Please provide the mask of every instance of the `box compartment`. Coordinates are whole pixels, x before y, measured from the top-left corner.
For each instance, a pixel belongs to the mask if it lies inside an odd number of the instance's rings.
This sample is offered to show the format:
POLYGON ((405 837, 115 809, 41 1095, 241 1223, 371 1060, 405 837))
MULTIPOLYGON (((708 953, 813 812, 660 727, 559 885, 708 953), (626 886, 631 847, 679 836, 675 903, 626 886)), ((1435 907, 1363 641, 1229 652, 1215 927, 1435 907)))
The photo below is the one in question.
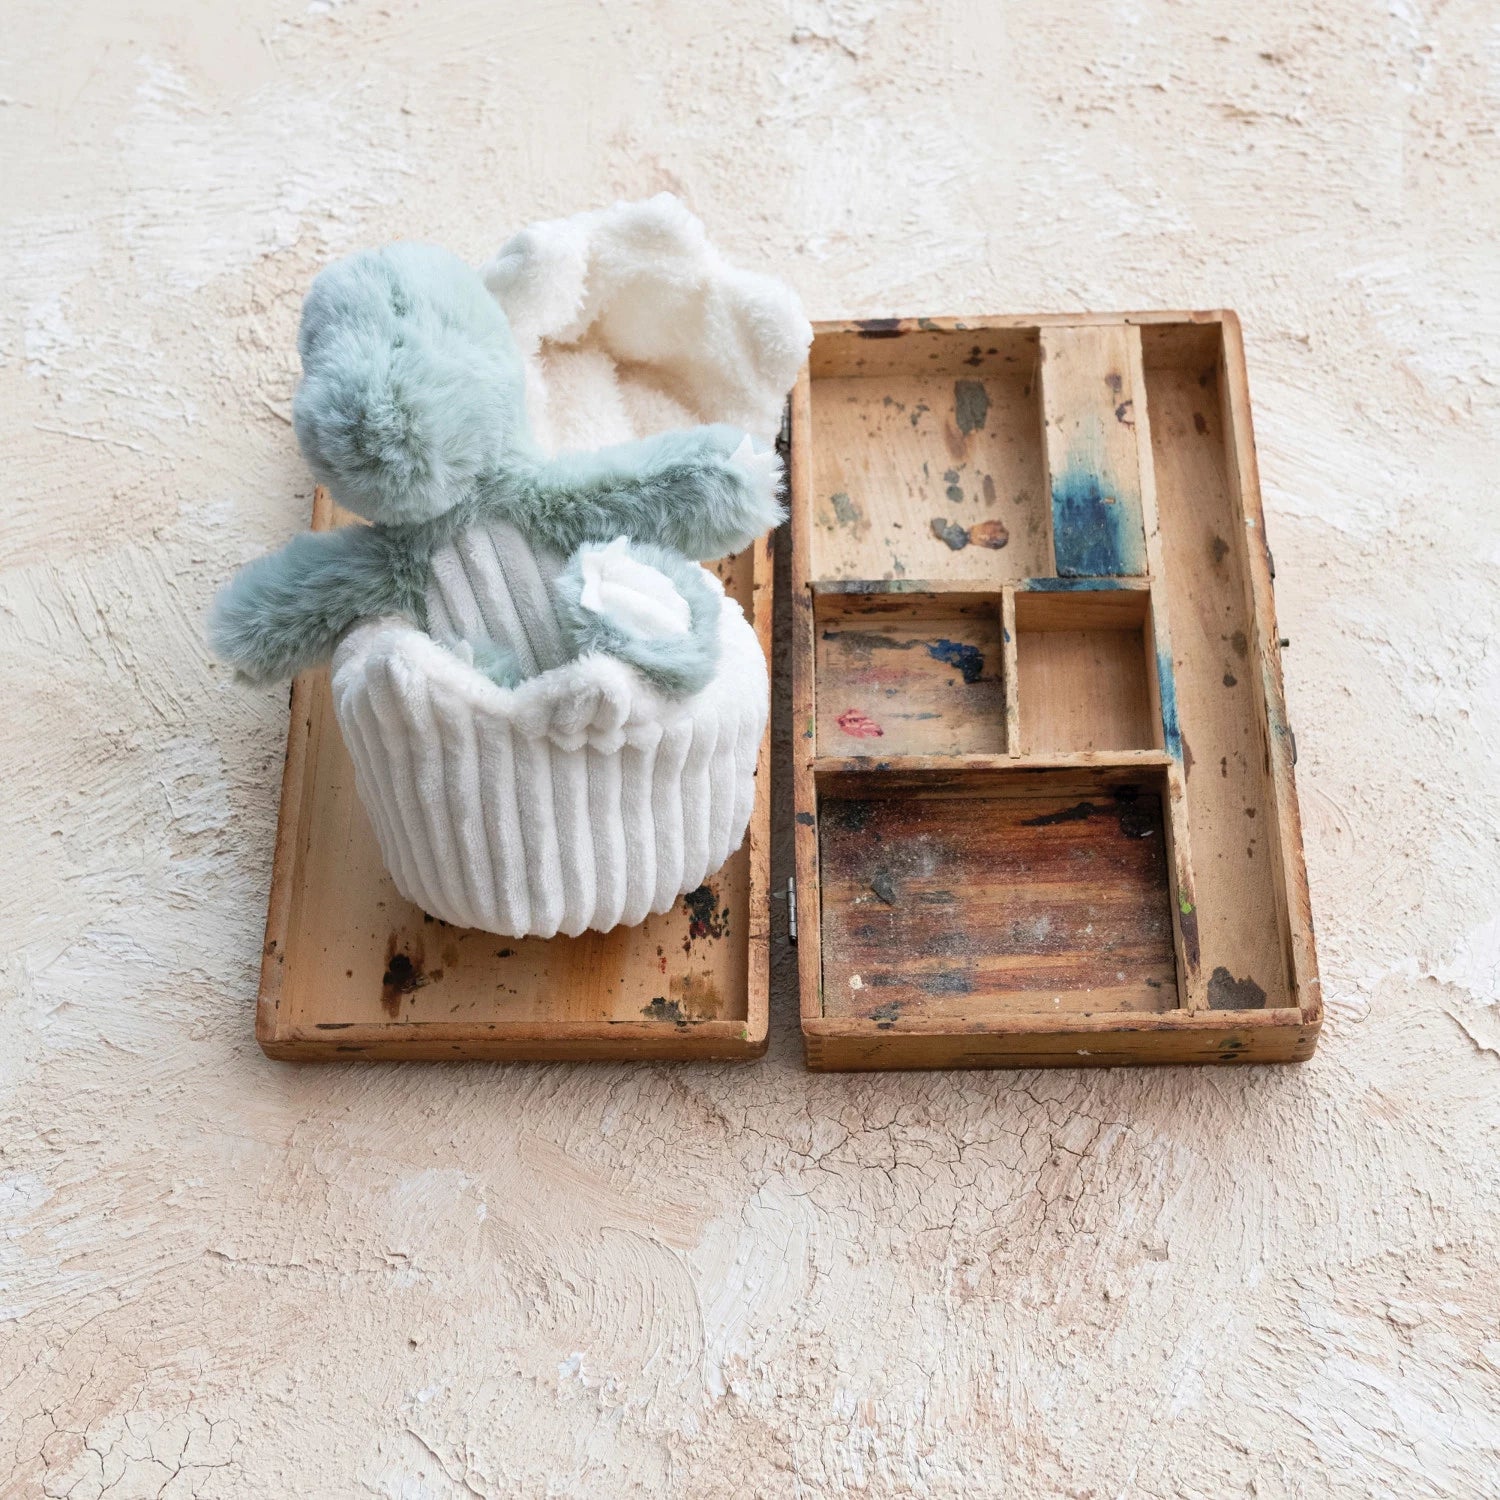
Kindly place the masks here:
POLYGON ((1195 864, 1205 998, 1211 1009, 1307 1007, 1319 995, 1293 771, 1295 747, 1286 717, 1271 589, 1271 563, 1256 489, 1253 443, 1242 362, 1227 363, 1219 325, 1146 327, 1141 330, 1165 584, 1172 608, 1176 709, 1181 731, 1187 822, 1202 832, 1203 849, 1195 864))
POLYGON ((1005 329, 967 340, 920 330, 889 343, 851 333, 819 334, 813 353, 812 418, 821 436, 810 457, 811 576, 822 579, 984 580, 989 585, 1054 571, 1036 379, 1038 343, 1036 329, 1005 329))
POLYGON ((1027 756, 1078 751, 1106 751, 1162 748, 1160 720, 1153 722, 1151 649, 1146 635, 1150 600, 1146 590, 1122 589, 1102 592, 1062 591, 1021 591, 1015 597, 1019 751, 1027 756))
POLYGON ((1006 753, 1004 650, 1000 595, 901 595, 894 597, 826 596, 817 601, 817 674, 823 686, 818 698, 817 745, 819 754, 838 757, 979 754, 1006 753))
POLYGON ((887 1028, 899 1019, 947 1017, 965 1023, 1016 1013, 1162 1011, 1178 1005, 1163 809, 1164 772, 1150 768, 1143 773, 1049 771, 979 776, 965 783, 934 785, 841 775, 819 799, 822 924, 823 1015, 863 1018, 887 1028))

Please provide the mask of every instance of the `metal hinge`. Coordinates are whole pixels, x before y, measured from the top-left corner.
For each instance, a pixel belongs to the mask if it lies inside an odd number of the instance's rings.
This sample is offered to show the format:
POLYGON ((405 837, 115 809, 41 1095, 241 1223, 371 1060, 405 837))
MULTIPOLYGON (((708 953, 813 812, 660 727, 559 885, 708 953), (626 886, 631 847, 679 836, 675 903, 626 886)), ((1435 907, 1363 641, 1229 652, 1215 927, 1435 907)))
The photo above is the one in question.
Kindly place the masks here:
POLYGON ((798 937, 797 907, 796 898, 795 877, 789 877, 787 885, 786 895, 788 915, 788 925, 789 939, 793 944, 797 943, 798 937))

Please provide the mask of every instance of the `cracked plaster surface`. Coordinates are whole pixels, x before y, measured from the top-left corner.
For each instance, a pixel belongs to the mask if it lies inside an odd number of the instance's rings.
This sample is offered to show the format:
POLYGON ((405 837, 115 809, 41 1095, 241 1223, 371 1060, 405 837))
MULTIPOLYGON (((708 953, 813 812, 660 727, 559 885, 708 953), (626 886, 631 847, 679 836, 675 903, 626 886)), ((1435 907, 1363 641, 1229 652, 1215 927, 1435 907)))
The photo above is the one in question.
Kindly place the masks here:
POLYGON ((1498 143, 1500 41, 1484 5, 916 4, 916 0, 506 7, 249 0, 238 6, 20 2, 8 11, 0 100, 8 192, 0 235, 0 413, 7 457, 0 551, 0 656, 7 686, 0 908, 0 1497, 830 1495, 1482 1497, 1500 1472, 1496 1129, 1500 1116, 1500 612, 1498 143), (304 524, 311 496, 288 426, 299 296, 326 258, 399 235, 435 238, 477 262, 520 223, 666 187, 685 196, 732 258, 785 274, 816 316, 1232 305, 1245 323, 1329 1020, 1317 1058, 1303 1069, 811 1077, 800 1068, 790 952, 777 928, 771 1055, 758 1067, 285 1068, 262 1059, 250 1030, 286 721, 286 691, 236 687, 200 648, 202 608, 232 567, 304 524))

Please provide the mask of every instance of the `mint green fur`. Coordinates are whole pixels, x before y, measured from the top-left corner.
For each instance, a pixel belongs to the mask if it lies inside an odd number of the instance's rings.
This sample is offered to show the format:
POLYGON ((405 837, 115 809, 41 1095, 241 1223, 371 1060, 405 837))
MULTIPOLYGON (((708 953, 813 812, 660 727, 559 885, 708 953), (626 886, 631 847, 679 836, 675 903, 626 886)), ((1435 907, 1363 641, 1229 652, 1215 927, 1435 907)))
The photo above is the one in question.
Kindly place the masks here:
MULTIPOLYGON (((584 544, 622 537, 705 561, 739 550, 782 518, 774 478, 732 461, 745 435, 722 424, 672 432, 600 450, 543 457, 530 434, 524 407, 524 371, 504 314, 471 268, 438 247, 399 244, 354 256, 323 271, 306 298, 298 341, 305 373, 294 402, 294 426, 307 463, 338 501, 374 524, 301 537, 243 569, 216 600, 209 629, 216 653, 254 681, 283 679, 327 659, 342 633, 362 618, 399 612, 425 628, 424 605, 434 552, 465 528, 492 520, 512 523, 537 547, 568 556, 584 544)), ((614 651, 671 692, 690 692, 711 674, 717 651, 717 607, 711 633, 685 653, 667 647, 655 656, 606 628, 574 629, 575 647, 614 651)), ((695 638, 709 618, 678 572, 665 569, 689 601, 695 638)))

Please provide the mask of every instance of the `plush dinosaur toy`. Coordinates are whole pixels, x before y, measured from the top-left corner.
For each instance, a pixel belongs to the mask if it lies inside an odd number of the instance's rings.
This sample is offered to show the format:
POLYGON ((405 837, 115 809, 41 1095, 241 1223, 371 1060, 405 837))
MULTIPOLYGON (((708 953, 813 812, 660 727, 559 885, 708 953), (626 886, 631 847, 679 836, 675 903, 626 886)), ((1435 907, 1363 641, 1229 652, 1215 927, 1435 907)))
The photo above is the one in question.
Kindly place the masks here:
POLYGON ((218 655, 255 681, 285 678, 328 658, 341 635, 363 617, 404 614, 506 686, 588 651, 615 654, 672 696, 694 693, 711 678, 717 661, 721 592, 715 579, 693 563, 736 552, 781 519, 777 457, 734 428, 716 423, 588 452, 543 456, 531 436, 524 409, 524 371, 505 316, 475 270, 436 246, 396 244, 337 263, 317 276, 304 304, 298 343, 304 374, 293 404, 296 434, 313 473, 339 503, 374 524, 306 534, 244 568, 214 603, 210 635, 218 655), (481 602, 466 623, 443 605, 440 572, 480 572, 470 591, 481 602))

